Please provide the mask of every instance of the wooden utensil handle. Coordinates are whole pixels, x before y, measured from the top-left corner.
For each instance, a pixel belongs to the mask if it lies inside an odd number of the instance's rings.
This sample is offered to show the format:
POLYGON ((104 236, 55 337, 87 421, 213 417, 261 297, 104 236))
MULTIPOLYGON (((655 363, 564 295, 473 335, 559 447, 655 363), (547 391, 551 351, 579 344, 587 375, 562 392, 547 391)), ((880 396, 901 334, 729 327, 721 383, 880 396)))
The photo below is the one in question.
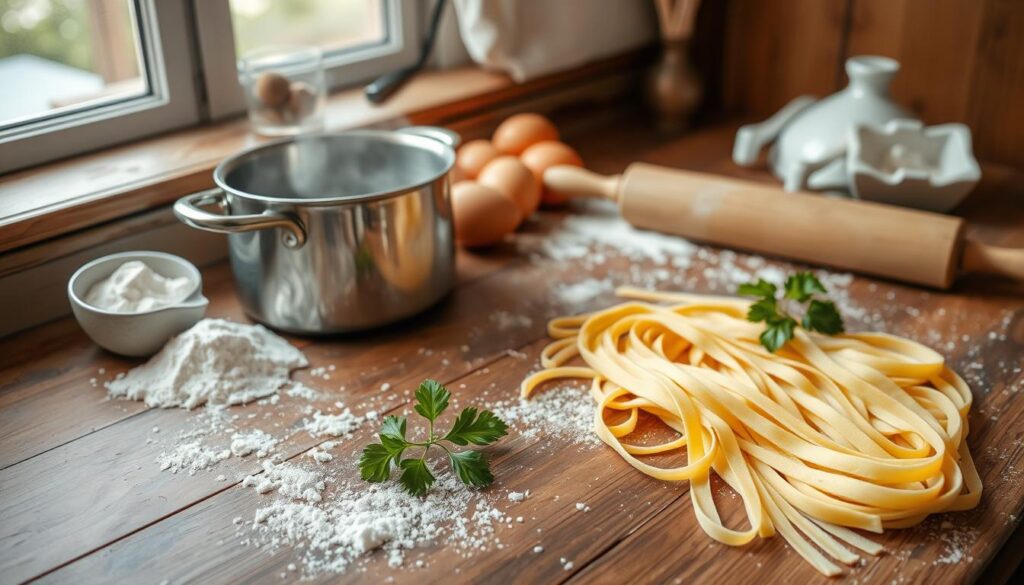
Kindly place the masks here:
POLYGON ((965 241, 962 264, 963 271, 998 275, 1008 277, 1017 281, 1024 282, 1024 248, 1017 249, 993 246, 969 239, 965 241))
POLYGON ((963 221, 955 217, 855 200, 832 198, 816 194, 784 192, 777 186, 638 163, 631 165, 620 178, 603 178, 577 168, 551 168, 545 175, 545 183, 554 188, 583 195, 613 198, 611 191, 617 189, 617 199, 624 218, 637 227, 680 235, 694 240, 942 288, 950 286, 960 265, 963 221))
POLYGON ((557 165, 547 169, 544 173, 543 180, 545 186, 553 191, 574 197, 581 197, 602 198, 614 201, 618 198, 618 189, 621 175, 604 176, 578 167, 567 165, 557 165))

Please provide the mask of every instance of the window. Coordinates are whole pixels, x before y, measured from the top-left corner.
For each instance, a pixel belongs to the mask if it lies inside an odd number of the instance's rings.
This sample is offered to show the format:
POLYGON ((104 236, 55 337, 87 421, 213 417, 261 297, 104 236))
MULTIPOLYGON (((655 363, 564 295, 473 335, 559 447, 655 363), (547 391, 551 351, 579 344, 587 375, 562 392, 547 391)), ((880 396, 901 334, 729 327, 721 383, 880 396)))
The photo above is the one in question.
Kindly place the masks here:
POLYGON ((195 122, 199 119, 187 35, 174 34, 187 29, 185 0, 0 0, 0 141, 0 172, 6 171, 117 143, 195 122))
POLYGON ((236 50, 239 55, 271 45, 316 45, 329 54, 382 43, 386 41, 387 33, 383 25, 387 18, 385 14, 385 3, 380 0, 301 0, 286 2, 273 2, 269 0, 230 0, 236 50))
POLYGON ((95 3, 94 7, 84 0, 45 1, 33 0, 0 0, 0 27, 3 31, 0 41, 0 128, 9 128, 50 116, 147 95, 148 87, 140 46, 139 29, 133 4, 125 0, 95 3))
POLYGON ((274 45, 316 44, 323 49, 328 83, 333 88, 352 85, 413 62, 418 51, 420 14, 417 0, 0 0, 0 173, 212 119, 238 114, 245 108, 237 77, 237 59, 247 51, 274 45))
POLYGON ((353 85, 414 62, 419 51, 422 0, 214 0, 197 3, 196 8, 204 75, 210 114, 214 119, 244 111, 243 94, 236 80, 237 60, 247 52, 277 45, 317 45, 324 51, 326 75, 329 87, 334 89, 353 85))

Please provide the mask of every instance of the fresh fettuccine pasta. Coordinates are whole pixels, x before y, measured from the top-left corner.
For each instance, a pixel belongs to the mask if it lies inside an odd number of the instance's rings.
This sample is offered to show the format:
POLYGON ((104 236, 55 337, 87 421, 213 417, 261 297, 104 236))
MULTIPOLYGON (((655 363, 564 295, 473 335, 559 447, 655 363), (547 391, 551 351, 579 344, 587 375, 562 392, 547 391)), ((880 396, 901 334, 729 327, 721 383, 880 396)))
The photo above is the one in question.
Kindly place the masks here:
POLYGON ((976 507, 982 487, 965 440, 972 393, 961 377, 944 365, 941 355, 913 341, 879 333, 854 333, 829 337, 797 330, 792 341, 772 355, 757 342, 763 326, 744 319, 749 303, 743 300, 620 289, 619 296, 637 299, 593 314, 555 319, 548 328, 555 341, 542 352, 543 369, 524 380, 521 393, 527 398, 539 384, 558 377, 592 379, 591 392, 596 402, 595 429, 600 438, 639 471, 661 480, 688 480, 697 523, 716 541, 736 546, 779 532, 799 554, 826 576, 842 573, 837 561, 849 565, 860 559, 850 548, 876 555, 882 548, 850 528, 873 532, 917 524, 930 514, 976 507), (741 497, 748 528, 727 527, 720 518, 710 487, 712 470, 741 497), (678 433, 678 437, 656 446, 631 442, 641 411, 652 414, 678 433), (646 463, 643 456, 686 451, 686 463, 674 468, 646 463), (566 365, 579 356, 586 365, 566 365), (604 416, 618 410, 619 417, 604 416))

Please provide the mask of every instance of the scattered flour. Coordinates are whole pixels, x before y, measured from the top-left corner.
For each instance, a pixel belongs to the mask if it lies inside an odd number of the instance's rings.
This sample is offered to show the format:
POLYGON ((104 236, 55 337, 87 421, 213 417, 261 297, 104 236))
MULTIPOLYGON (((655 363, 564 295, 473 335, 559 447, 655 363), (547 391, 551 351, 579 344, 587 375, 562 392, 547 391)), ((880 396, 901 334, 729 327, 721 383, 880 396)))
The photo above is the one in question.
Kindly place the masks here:
POLYGON ((307 451, 306 455, 315 461, 319 463, 325 463, 333 460, 335 458, 330 453, 317 447, 315 447, 307 451))
POLYGON ((491 410, 499 417, 519 432, 523 437, 555 436, 570 443, 596 445, 601 443, 593 429, 595 405, 588 391, 577 387, 568 386, 547 389, 534 395, 528 401, 520 398, 492 403, 491 410))
POLYGON ((594 201, 585 206, 585 213, 566 216, 559 228, 545 235, 542 246, 545 255, 556 260, 566 260, 585 259, 602 263, 599 249, 597 259, 593 249, 595 244, 602 247, 615 249, 621 254, 635 261, 649 260, 660 265, 668 264, 678 267, 686 267, 688 258, 696 251, 697 246, 680 237, 666 235, 650 231, 637 229, 621 218, 617 207, 614 203, 594 201))
POLYGON ((230 451, 234 456, 243 457, 255 453, 258 458, 266 457, 273 449, 277 445, 278 441, 275 437, 259 429, 255 429, 244 433, 236 433, 231 437, 230 451))
POLYGON ((232 456, 231 449, 218 449, 207 446, 199 439, 178 443, 172 451, 163 453, 156 459, 162 470, 168 470, 175 474, 181 471, 186 471, 192 476, 198 471, 208 468, 232 456))
POLYGON ((613 290, 615 288, 613 282, 607 278, 602 279, 589 278, 572 284, 564 284, 556 286, 555 291, 555 296, 561 304, 569 306, 579 305, 590 301, 603 294, 613 290))
MULTIPOLYGON (((702 292, 733 295, 739 284, 762 278, 781 285, 788 274, 808 268, 795 264, 767 260, 763 257, 692 243, 681 237, 635 228, 621 218, 616 205, 607 202, 590 200, 575 203, 571 215, 540 214, 539 218, 546 228, 536 233, 517 234, 516 245, 520 253, 528 255, 534 265, 576 276, 581 268, 595 275, 573 284, 552 287, 552 298, 577 311, 595 308, 591 301, 618 286, 631 286, 653 289, 702 292)), ((886 322, 853 303, 846 289, 854 279, 849 273, 814 270, 845 318, 877 329, 886 322)), ((491 316, 492 321, 502 329, 515 325, 513 314, 491 316)), ((556 282, 565 278, 555 276, 552 280, 556 282)))
POLYGON ((120 313, 138 313, 150 311, 177 303, 187 297, 196 286, 188 277, 169 278, 159 274, 142 261, 134 260, 123 263, 108 277, 90 287, 83 300, 88 304, 99 309, 120 313))
POLYGON ((518 503, 525 501, 529 496, 529 490, 523 492, 519 492, 515 491, 509 492, 507 497, 509 501, 518 503))
POLYGON ((304 384, 297 382, 293 382, 284 391, 287 396, 308 401, 315 401, 320 399, 321 397, 320 393, 314 389, 304 384))
POLYGON ((533 320, 529 316, 518 313, 513 313, 504 310, 500 310, 490 314, 490 320, 499 330, 504 331, 514 328, 528 328, 533 324, 533 320))
POLYGON ((313 415, 312 420, 307 420, 303 428, 311 435, 315 437, 326 435, 336 437, 347 436, 360 427, 365 418, 354 415, 347 407, 341 413, 333 415, 327 414, 317 411, 313 415))
POLYGON ((256 532, 254 541, 259 546, 272 550, 282 546, 292 546, 303 552, 304 577, 331 573, 340 573, 372 551, 381 550, 393 568, 402 565, 409 550, 428 543, 449 543, 466 556, 491 547, 495 525, 511 522, 505 513, 487 502, 482 493, 464 487, 452 474, 442 474, 426 497, 418 498, 407 495, 396 481, 379 484, 356 483, 342 486, 322 502, 318 499, 302 501, 281 498, 256 511, 252 527, 256 532))
POLYGON ((111 396, 145 401, 147 405, 155 407, 182 407, 190 409, 205 404, 243 404, 275 393, 279 387, 288 382, 290 371, 308 365, 306 358, 298 349, 260 325, 246 325, 218 319, 204 319, 172 340, 155 356, 146 363, 129 371, 125 376, 105 383, 111 396))
MULTIPOLYGON (((308 470, 288 462, 278 463, 271 461, 262 461, 263 472, 257 475, 251 475, 244 477, 242 487, 253 487, 257 493, 265 494, 276 490, 278 494, 290 500, 300 500, 309 503, 320 502, 322 498, 321 494, 326 486, 326 480, 321 474, 315 471, 308 470)), ((257 523, 260 517, 260 511, 257 511, 257 523)))

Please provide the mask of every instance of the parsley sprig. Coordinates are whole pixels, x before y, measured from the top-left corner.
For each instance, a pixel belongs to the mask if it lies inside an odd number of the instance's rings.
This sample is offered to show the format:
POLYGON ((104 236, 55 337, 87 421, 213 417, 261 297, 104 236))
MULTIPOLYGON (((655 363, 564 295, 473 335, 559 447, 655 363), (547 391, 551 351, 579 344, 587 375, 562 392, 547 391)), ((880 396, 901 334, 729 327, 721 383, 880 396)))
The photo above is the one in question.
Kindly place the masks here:
MULTIPOLYGON (((741 284, 737 291, 739 295, 759 297, 748 309, 747 320, 754 322, 766 322, 766 327, 759 337, 761 344, 769 351, 773 353, 787 343, 793 336, 794 329, 798 324, 797 320, 780 307, 779 301, 776 297, 777 289, 776 285, 760 278, 756 283, 741 284)), ((843 332, 843 322, 833 301, 814 298, 818 294, 827 294, 826 288, 811 272, 802 272, 789 276, 785 282, 783 299, 789 299, 802 305, 808 303, 801 324, 804 329, 832 335, 843 332)))
POLYGON ((444 434, 435 433, 434 422, 449 406, 450 392, 436 380, 427 379, 416 389, 414 410, 428 421, 427 439, 419 442, 407 440, 407 421, 405 416, 385 416, 378 436, 380 442, 366 445, 359 462, 361 478, 371 482, 383 482, 389 479, 393 464, 401 470, 399 481, 407 492, 415 496, 424 496, 435 480, 425 458, 434 445, 445 451, 455 473, 464 484, 479 487, 488 486, 493 480, 486 457, 480 452, 471 450, 454 451, 441 441, 461 446, 472 445, 490 445, 508 433, 506 423, 488 410, 479 411, 471 407, 466 408, 458 415, 449 431, 444 434), (401 458, 411 448, 423 448, 417 456, 401 458))

